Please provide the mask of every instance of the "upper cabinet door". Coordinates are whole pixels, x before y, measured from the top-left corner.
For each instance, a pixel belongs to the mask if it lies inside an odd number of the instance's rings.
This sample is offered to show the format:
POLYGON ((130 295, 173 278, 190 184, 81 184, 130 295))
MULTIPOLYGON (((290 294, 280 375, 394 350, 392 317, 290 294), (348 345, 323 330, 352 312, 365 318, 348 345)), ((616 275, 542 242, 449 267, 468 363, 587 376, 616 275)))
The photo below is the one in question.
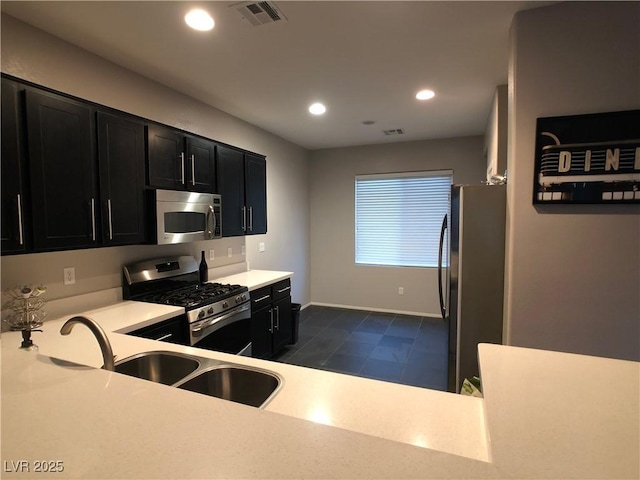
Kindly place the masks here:
POLYGON ((172 129, 153 124, 149 124, 148 129, 148 184, 153 187, 163 188, 175 190, 185 190, 187 177, 187 164, 184 152, 184 139, 183 134, 172 129))
POLYGON ((26 251, 27 240, 26 217, 26 202, 24 184, 24 162, 20 128, 19 88, 16 83, 2 78, 1 99, 2 121, 1 162, 1 225, 0 229, 2 254, 11 253, 21 253, 26 251))
POLYGON ((186 145, 187 181, 187 190, 208 193, 216 193, 217 188, 215 171, 215 152, 216 144, 212 141, 196 137, 186 136, 186 145))
POLYGON ((146 238, 145 201, 144 197, 145 181, 145 132, 143 124, 128 118, 97 112, 98 140, 98 156, 100 191, 102 214, 102 245, 120 245, 144 243, 146 238))
POLYGON ((245 179, 246 195, 247 221, 246 234, 265 234, 267 231, 267 209, 266 186, 266 161, 264 157, 250 154, 245 154, 245 179))
POLYGON ((94 160, 94 132, 91 107, 51 94, 43 94, 27 89, 26 94, 27 118, 27 129, 33 210, 32 215, 35 250, 43 251, 96 246, 99 233, 98 214, 98 200, 96 196, 94 160))
POLYGON ((234 149, 218 145, 217 148, 217 171, 218 193, 220 193, 222 198, 222 234, 224 237, 244 235, 247 221, 245 204, 244 173, 244 156, 242 152, 234 149))

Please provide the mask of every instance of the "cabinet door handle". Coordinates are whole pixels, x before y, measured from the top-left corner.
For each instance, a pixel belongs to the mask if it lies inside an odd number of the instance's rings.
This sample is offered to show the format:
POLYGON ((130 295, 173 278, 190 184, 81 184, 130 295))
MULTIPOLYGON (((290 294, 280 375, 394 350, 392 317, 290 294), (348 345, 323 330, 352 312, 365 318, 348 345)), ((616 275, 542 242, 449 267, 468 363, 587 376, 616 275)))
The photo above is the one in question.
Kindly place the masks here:
POLYGON ((192 181, 192 185, 195 186, 195 156, 193 153, 191 156, 191 163, 192 181))
POLYGON ((173 334, 171 333, 164 335, 154 340, 161 341, 165 340, 173 336, 173 334))
POLYGON ((19 244, 20 245, 24 245, 23 225, 22 214, 22 208, 21 195, 17 193, 17 204, 18 222, 19 244))
POLYGON ((179 183, 185 184, 185 163, 184 152, 181 152, 180 156, 181 162, 181 182, 179 183))
POLYGON ((109 199, 107 200, 108 216, 109 236, 109 240, 113 240, 113 236, 112 215, 112 211, 111 200, 109 199))
POLYGON ((277 306, 275 307, 276 313, 276 330, 280 331, 280 323, 279 310, 279 306, 277 306))
POLYGON ((249 231, 252 231, 253 229, 253 217, 252 212, 253 210, 251 206, 249 208, 248 206, 249 214, 249 231))
POLYGON ((269 310, 270 316, 270 325, 269 332, 272 333, 274 332, 274 322, 273 309, 271 309, 269 310))
POLYGON ((242 208, 242 230, 245 231, 246 231, 246 208, 244 205, 242 208))
POLYGON ((292 287, 288 286, 282 289, 277 290, 277 293, 284 293, 286 291, 290 290, 291 288, 292 287))
POLYGON ((95 200, 93 197, 91 200, 91 217, 92 237, 92 241, 96 241, 96 235, 95 214, 95 200))

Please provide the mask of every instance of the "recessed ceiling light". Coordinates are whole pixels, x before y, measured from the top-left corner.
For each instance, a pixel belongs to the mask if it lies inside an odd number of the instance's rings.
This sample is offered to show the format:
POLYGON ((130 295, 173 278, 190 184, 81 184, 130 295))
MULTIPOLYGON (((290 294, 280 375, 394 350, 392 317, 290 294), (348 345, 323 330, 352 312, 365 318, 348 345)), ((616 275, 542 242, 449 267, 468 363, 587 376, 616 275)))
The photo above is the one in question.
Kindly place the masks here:
POLYGON ((325 113, 326 111, 326 107, 321 103, 313 103, 309 108, 309 112, 314 115, 321 115, 325 113))
POLYGON ((416 98, 419 100, 427 100, 432 98, 436 95, 435 94, 432 90, 421 90, 416 94, 416 98))
POLYGON ((214 21, 212 17, 205 10, 199 9, 193 9, 186 14, 184 18, 188 26, 196 30, 202 31, 206 31, 210 30, 214 28, 214 21))

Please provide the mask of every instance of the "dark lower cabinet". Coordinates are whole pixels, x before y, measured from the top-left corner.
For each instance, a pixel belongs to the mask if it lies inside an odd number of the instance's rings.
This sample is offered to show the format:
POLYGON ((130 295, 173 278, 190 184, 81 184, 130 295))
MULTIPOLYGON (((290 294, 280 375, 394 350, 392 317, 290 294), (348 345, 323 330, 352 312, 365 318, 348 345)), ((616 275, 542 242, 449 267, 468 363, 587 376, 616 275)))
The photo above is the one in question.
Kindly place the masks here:
POLYGON ((22 143, 21 126, 20 91, 18 83, 3 78, 1 88, 1 123, 2 127, 1 148, 1 224, 0 228, 2 253, 21 253, 27 250, 30 230, 25 222, 27 211, 27 199, 25 185, 24 145, 22 143))
POLYGON ((278 354, 284 347, 292 341, 292 306, 290 292, 291 288, 289 279, 267 286, 251 292, 252 314, 251 318, 252 326, 252 356, 256 358, 269 359, 278 354))
POLYGON ((26 90, 27 131, 32 202, 32 219, 34 247, 38 251, 47 251, 96 246, 99 238, 99 200, 97 196, 96 175, 94 160, 94 132, 93 111, 90 106, 56 95, 26 90))
POLYGON ((130 332, 129 335, 155 340, 184 345, 189 343, 187 321, 185 314, 159 323, 130 332))
POLYGON ((102 244, 111 246, 142 243, 146 241, 145 194, 145 173, 144 169, 145 157, 145 130, 143 124, 127 118, 98 111, 97 117, 98 139, 98 156, 102 227, 102 244))

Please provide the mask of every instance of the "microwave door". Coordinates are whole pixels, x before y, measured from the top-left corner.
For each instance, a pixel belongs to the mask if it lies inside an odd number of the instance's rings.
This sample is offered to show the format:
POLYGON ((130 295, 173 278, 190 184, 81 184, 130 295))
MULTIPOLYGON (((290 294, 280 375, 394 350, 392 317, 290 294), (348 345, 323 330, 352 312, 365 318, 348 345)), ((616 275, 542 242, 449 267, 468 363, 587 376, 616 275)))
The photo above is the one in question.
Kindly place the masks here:
POLYGON ((188 203, 169 202, 165 205, 158 203, 157 208, 157 244, 172 244, 183 243, 214 238, 208 233, 212 231, 211 222, 210 205, 188 203))

